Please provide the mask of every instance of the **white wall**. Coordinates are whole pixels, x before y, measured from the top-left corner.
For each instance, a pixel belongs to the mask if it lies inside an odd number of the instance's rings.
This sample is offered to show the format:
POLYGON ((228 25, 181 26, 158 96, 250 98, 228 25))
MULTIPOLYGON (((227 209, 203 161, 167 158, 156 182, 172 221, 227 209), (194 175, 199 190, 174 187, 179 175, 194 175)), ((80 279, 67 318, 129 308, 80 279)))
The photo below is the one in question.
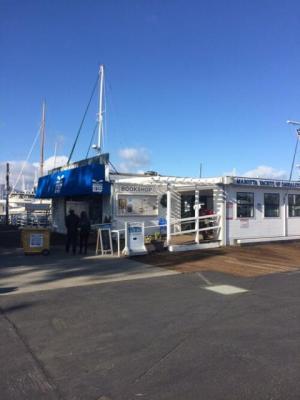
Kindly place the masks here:
POLYGON ((102 201, 102 222, 104 222, 104 218, 107 217, 111 217, 112 215, 112 210, 111 212, 112 206, 112 197, 109 195, 104 195, 103 194, 102 199, 99 200, 102 201))
POLYGON ((53 230, 60 233, 66 233, 65 220, 65 202, 64 198, 53 198, 52 201, 52 222, 53 230))
MULTIPOLYGON (((227 215, 226 224, 226 244, 234 244, 236 239, 263 238, 268 238, 284 236, 284 198, 286 193, 286 189, 276 188, 260 188, 240 186, 226 186, 226 202, 233 202, 232 213, 233 220, 227 218, 231 215, 227 215), (236 192, 250 192, 254 193, 254 218, 237 218, 236 192), (264 217, 264 193, 280 193, 280 217, 264 217)), ((288 236, 300 235, 300 217, 287 218, 288 236)), ((288 194, 299 194, 299 192, 291 190, 288 194)))
MULTIPOLYGON (((287 221, 287 236, 296 236, 300 235, 300 217, 293 217, 289 218, 288 216, 287 221)), ((297 193, 298 192, 289 191, 289 194, 300 194, 299 192, 297 193)), ((288 211, 287 212, 288 214, 288 211)))
POLYGON ((150 226, 157 227, 154 229, 146 229, 145 234, 147 235, 159 230, 157 226, 160 218, 166 218, 166 207, 163 207, 160 202, 161 198, 166 191, 163 187, 157 186, 153 186, 152 190, 149 194, 157 197, 158 210, 157 215, 151 216, 140 215, 126 216, 118 215, 118 194, 123 195, 133 195, 131 194, 139 195, 143 195, 147 196, 147 193, 142 194, 138 192, 136 193, 119 191, 119 187, 123 185, 114 184, 113 187, 111 200, 112 202, 112 223, 113 229, 125 229, 125 222, 144 222, 145 227, 150 226))

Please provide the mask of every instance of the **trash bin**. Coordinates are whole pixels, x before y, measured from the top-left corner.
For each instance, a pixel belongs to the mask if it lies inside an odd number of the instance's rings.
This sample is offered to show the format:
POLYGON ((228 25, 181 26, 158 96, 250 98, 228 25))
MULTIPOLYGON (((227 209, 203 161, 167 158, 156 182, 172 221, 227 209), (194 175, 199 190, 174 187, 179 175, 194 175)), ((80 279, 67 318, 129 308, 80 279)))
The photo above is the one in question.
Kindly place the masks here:
POLYGON ((31 227, 25 227, 21 229, 21 241, 24 252, 24 254, 39 254, 48 255, 50 247, 50 230, 45 228, 31 227))

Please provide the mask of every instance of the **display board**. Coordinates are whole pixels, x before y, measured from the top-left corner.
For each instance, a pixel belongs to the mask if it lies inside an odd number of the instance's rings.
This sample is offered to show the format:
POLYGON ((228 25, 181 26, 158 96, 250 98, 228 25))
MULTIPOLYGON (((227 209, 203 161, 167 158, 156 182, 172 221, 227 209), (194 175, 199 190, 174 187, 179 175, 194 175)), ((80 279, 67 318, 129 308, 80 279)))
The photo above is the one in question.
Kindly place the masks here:
POLYGON ((144 223, 142 222, 126 222, 125 227, 125 247, 123 253, 126 255, 141 255, 147 253, 147 252, 144 241, 144 223))
POLYGON ((111 231, 110 227, 104 226, 98 229, 97 239, 96 248, 96 255, 99 255, 100 252, 102 256, 105 255, 113 255, 113 247, 112 240, 111 231))
POLYGON ((139 216, 137 215, 146 216, 154 216, 158 215, 158 199, 156 195, 131 195, 122 194, 118 195, 117 208, 117 212, 118 216, 139 216))
POLYGON ((44 241, 44 239, 43 234, 37 233, 32 233, 30 234, 29 247, 32 248, 39 248, 43 247, 44 241))

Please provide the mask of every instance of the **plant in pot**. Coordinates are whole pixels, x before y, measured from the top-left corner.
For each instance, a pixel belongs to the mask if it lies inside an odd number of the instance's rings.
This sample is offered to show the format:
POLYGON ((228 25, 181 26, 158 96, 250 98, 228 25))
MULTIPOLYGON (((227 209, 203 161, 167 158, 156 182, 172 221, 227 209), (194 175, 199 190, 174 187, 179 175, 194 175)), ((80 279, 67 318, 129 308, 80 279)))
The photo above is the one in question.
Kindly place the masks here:
POLYGON ((155 232, 154 235, 153 239, 151 240, 151 244, 154 246, 156 251, 163 251, 164 249, 164 239, 160 232, 155 232))

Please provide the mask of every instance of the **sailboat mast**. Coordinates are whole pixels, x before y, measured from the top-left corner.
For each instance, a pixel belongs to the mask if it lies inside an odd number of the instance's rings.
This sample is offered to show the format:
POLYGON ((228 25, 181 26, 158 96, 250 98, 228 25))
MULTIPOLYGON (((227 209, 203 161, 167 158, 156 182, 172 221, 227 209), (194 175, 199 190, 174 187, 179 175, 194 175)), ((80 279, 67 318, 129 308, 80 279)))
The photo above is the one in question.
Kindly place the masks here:
POLYGON ((103 105, 104 85, 104 66, 100 64, 99 73, 99 83, 100 81, 99 89, 99 100, 98 121, 98 139, 97 143, 96 150, 98 154, 101 154, 101 150, 103 143, 102 144, 103 138, 103 105))
POLYGON ((56 168, 56 164, 57 150, 57 146, 58 144, 56 140, 54 150, 54 168, 56 168))
POLYGON ((42 120, 40 134, 40 176, 43 176, 44 174, 44 153, 45 135, 45 101, 43 101, 42 110, 42 120))

